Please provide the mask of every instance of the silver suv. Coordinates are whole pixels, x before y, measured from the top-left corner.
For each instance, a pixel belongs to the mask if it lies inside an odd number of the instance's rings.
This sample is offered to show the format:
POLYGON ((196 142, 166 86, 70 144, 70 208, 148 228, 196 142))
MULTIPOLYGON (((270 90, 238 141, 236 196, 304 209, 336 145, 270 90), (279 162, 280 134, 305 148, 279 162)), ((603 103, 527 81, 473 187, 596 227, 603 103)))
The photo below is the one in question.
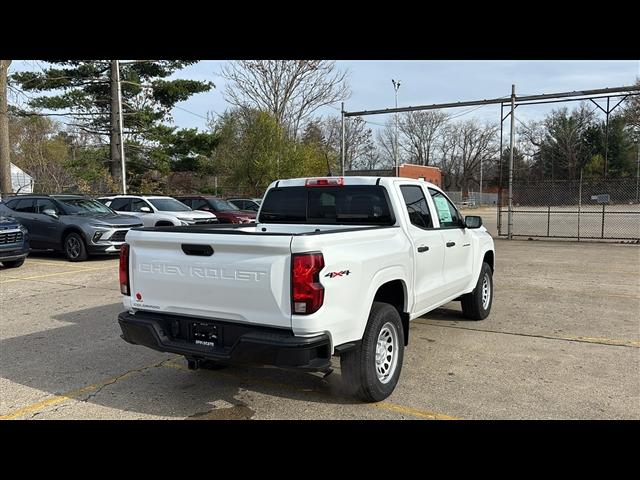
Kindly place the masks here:
POLYGON ((213 213, 194 210, 174 198, 166 196, 152 196, 116 195, 97 199, 119 214, 139 217, 145 227, 166 226, 174 226, 219 223, 217 218, 213 213))

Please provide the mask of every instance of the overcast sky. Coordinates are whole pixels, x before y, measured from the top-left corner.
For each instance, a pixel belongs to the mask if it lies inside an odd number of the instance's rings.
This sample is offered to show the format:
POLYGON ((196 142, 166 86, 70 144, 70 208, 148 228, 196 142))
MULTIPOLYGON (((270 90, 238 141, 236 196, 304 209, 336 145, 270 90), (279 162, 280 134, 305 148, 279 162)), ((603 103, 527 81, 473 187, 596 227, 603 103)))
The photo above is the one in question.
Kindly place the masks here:
MULTIPOLYGON (((345 109, 350 111, 393 107, 395 99, 391 79, 401 80, 398 98, 398 106, 403 106, 493 98, 510 95, 511 84, 516 84, 516 93, 522 95, 549 93, 620 86, 633 84, 640 75, 640 60, 629 61, 473 61, 337 61, 337 68, 348 70, 352 95, 345 103, 345 109)), ((222 113, 230 106, 223 99, 224 81, 218 74, 225 61, 202 61, 177 73, 174 78, 189 78, 213 81, 217 87, 209 92, 196 95, 176 105, 193 113, 175 107, 173 114, 175 124, 180 127, 205 128, 207 112, 222 113)), ((493 121, 499 116, 499 105, 491 105, 469 112, 468 116, 493 121)), ((557 104, 551 106, 522 108, 519 118, 524 120, 541 116, 552 108, 559 108, 557 104)), ((35 62, 14 61, 11 67, 12 71, 34 68, 35 62)), ((323 115, 339 115, 340 104, 336 104, 335 109, 325 108, 319 112, 323 115)), ((365 119, 377 123, 383 123, 386 116, 372 116, 365 119)), ((454 115, 471 109, 464 109, 449 110, 454 115)))

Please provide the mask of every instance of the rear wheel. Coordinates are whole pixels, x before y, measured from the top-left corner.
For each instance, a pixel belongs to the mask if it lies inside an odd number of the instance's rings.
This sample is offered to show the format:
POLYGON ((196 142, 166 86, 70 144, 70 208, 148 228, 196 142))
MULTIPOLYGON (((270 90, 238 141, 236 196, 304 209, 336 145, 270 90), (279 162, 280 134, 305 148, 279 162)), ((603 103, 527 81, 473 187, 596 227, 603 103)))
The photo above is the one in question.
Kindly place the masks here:
POLYGON ((3 266, 7 268, 16 268, 22 266, 25 261, 24 257, 22 259, 10 261, 2 261, 3 266))
POLYGON ((78 233, 72 232, 67 235, 64 239, 63 244, 64 253, 69 261, 74 262, 83 261, 87 259, 88 257, 87 251, 85 243, 83 239, 78 233))
POLYGON ((463 295, 461 303, 464 317, 473 320, 484 320, 489 314, 491 309, 493 293, 492 272, 491 268, 488 263, 483 263, 478 281, 475 288, 471 293, 463 295))
POLYGON ((402 367, 404 348, 404 335, 402 323, 399 313, 394 307, 388 304, 375 302, 372 307, 367 325, 360 346, 341 355, 341 366, 342 374, 348 389, 357 397, 366 402, 375 402, 383 400, 391 394, 397 385, 402 367))

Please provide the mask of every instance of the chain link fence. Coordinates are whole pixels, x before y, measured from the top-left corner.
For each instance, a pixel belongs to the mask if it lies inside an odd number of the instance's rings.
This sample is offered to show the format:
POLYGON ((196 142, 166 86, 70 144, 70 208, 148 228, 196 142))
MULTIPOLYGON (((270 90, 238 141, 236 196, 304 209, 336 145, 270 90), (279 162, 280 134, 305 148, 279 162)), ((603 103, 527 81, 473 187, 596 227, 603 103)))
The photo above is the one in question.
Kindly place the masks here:
MULTIPOLYGON (((533 183, 513 183, 512 233, 512 237, 540 237, 573 239, 628 240, 640 243, 640 186, 636 178, 621 179, 571 181, 548 181, 533 183)), ((502 236, 508 236, 509 213, 508 208, 508 192, 504 190, 498 210, 498 233, 502 236)))

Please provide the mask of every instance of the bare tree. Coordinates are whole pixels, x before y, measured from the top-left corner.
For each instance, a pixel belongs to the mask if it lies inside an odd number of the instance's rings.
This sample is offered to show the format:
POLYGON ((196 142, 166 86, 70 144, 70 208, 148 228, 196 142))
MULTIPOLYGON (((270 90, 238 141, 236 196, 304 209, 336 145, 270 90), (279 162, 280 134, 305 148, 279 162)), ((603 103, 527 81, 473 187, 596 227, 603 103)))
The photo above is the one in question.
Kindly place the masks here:
MULTIPOLYGON (((374 148, 372 131, 361 117, 347 117, 345 120, 345 170, 354 170, 365 168, 363 165, 367 165, 371 163, 371 158, 365 159, 366 156, 371 154, 371 149, 374 148)), ((321 127, 323 139, 333 150, 339 154, 341 150, 341 119, 336 117, 330 117, 323 122, 321 127)))
POLYGON ((12 60, 0 60, 0 191, 5 195, 13 192, 11 177, 9 132, 8 117, 7 86, 7 75, 8 69, 12 60))
POLYGON ((399 130, 403 137, 402 147, 408 156, 410 163, 421 165, 430 165, 431 163, 436 140, 439 132, 448 120, 448 115, 436 110, 431 111, 422 111, 408 112, 402 115, 399 124, 399 130))
POLYGON ((334 61, 318 60, 243 60, 228 63, 222 68, 221 76, 228 81, 224 94, 226 100, 234 106, 253 108, 271 113, 279 124, 287 128, 291 136, 296 137, 304 121, 319 108, 346 99, 350 94, 347 82, 347 72, 338 70, 334 61))
MULTIPOLYGON (((396 138, 395 133, 395 123, 392 118, 388 118, 385 123, 383 128, 377 131, 376 136, 376 141, 379 152, 379 163, 386 168, 393 168, 395 164, 394 147, 396 138)), ((402 143, 402 138, 399 139, 398 156, 398 164, 402 164, 404 160, 403 152, 407 149, 399 147, 402 143)))
POLYGON ((440 166, 446 177, 445 188, 450 188, 454 185, 465 193, 468 193, 473 183, 479 185, 479 178, 480 162, 490 163, 497 152, 495 143, 496 127, 488 124, 482 125, 473 120, 469 121, 448 125, 443 131, 440 149, 442 156, 440 160, 440 166))

